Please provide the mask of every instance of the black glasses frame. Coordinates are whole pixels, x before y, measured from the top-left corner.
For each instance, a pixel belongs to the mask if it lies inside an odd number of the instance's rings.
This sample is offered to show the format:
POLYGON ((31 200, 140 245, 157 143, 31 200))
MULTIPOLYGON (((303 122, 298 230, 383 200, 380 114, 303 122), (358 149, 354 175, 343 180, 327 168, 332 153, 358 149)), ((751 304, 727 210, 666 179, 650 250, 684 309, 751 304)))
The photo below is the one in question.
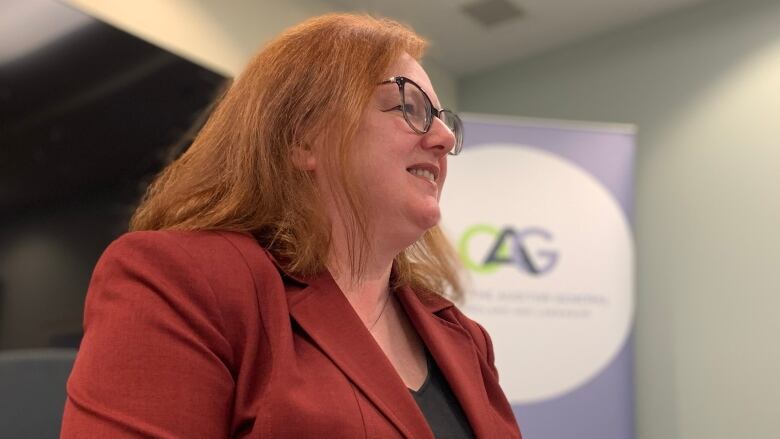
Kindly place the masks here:
MULTIPOLYGON (((439 118, 453 133, 456 139, 456 144, 449 152, 450 155, 458 155, 462 149, 462 123, 458 115, 452 111, 446 108, 438 109, 435 107, 427 94, 415 81, 403 76, 394 76, 379 83, 384 84, 395 83, 398 87, 401 99, 401 103, 400 107, 402 111, 404 119, 413 131, 419 134, 426 134, 430 129, 433 123, 433 117, 439 118), (422 94, 427 105, 426 109, 428 114, 425 120, 425 124, 422 130, 418 128, 411 122, 406 109, 405 94, 404 90, 407 82, 416 87, 422 94), (448 126, 441 115, 446 115, 451 118, 457 126, 457 128, 448 126)), ((395 106, 393 109, 399 108, 395 106)))

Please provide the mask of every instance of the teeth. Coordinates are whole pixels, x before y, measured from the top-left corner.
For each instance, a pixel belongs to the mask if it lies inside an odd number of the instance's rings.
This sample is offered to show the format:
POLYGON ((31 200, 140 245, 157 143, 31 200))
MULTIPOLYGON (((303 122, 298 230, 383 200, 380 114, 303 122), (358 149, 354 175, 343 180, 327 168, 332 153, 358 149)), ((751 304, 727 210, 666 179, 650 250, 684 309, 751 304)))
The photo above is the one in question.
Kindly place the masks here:
POLYGON ((430 171, 424 169, 414 168, 415 169, 410 169, 407 171, 416 176, 418 176, 423 177, 431 181, 434 181, 434 174, 430 171))

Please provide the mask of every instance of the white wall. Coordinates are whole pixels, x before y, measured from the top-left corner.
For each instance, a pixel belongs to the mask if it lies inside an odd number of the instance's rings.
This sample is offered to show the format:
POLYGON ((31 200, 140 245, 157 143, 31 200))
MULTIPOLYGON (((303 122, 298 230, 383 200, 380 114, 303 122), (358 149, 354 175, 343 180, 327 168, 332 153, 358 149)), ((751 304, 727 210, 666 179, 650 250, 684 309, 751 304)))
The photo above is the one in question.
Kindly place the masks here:
MULTIPOLYGON (((319 0, 91 0, 63 0, 68 4, 119 28, 202 65, 226 76, 235 76, 258 49, 284 29, 310 17, 334 11, 333 4, 319 0)), ((452 108, 457 107, 455 79, 447 72, 428 59, 424 62, 441 102, 452 108)))
POLYGON ((639 439, 709 438, 780 438, 780 207, 780 0, 717 0, 459 81, 459 103, 462 111, 557 118, 634 123, 639 126, 636 203, 636 225, 638 256, 637 362, 637 425, 639 439))

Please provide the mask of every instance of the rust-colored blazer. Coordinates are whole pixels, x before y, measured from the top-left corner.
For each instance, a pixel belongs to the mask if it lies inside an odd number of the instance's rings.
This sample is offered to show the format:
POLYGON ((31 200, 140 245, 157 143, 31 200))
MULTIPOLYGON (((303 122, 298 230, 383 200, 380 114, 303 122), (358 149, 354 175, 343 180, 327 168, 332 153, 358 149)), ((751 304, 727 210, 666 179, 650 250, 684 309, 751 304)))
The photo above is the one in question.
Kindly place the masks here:
MULTIPOLYGON (((297 279, 285 274, 250 235, 224 232, 157 232, 128 233, 110 245, 98 262, 87 295, 84 320, 85 335, 68 384, 62 438, 115 438, 138 437, 181 438, 434 438, 429 427, 405 385, 328 273, 311 279, 297 279)), ((520 433, 510 407, 498 384, 490 339, 481 327, 464 316, 451 302, 439 297, 420 297, 407 287, 395 292, 405 311, 449 383, 478 438, 520 438, 520 433)))

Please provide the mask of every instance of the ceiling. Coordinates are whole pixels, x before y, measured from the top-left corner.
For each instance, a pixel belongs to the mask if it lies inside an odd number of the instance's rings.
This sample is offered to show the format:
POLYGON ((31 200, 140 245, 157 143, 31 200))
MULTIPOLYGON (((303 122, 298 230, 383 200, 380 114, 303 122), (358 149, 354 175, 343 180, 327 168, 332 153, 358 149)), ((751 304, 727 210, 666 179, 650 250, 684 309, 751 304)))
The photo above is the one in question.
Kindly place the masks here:
POLYGON ((439 65, 457 77, 466 75, 573 42, 583 38, 605 32, 708 0, 506 0, 523 11, 521 16, 487 27, 465 14, 464 7, 480 2, 486 9, 493 0, 327 0, 339 10, 360 10, 394 18, 408 24, 433 42, 428 55, 439 65))
POLYGON ((17 27, 28 38, 19 38, 25 45, 1 45, 15 50, 0 51, 0 224, 15 220, 23 211, 48 212, 55 206, 67 207, 101 197, 117 202, 123 200, 136 201, 142 192, 141 180, 154 174, 167 159, 190 144, 193 124, 197 125, 198 117, 214 98, 224 80, 222 76, 54 1, 25 1, 24 6, 35 4, 30 17, 35 26, 17 27), (77 25, 44 26, 40 23, 73 23, 77 25))

